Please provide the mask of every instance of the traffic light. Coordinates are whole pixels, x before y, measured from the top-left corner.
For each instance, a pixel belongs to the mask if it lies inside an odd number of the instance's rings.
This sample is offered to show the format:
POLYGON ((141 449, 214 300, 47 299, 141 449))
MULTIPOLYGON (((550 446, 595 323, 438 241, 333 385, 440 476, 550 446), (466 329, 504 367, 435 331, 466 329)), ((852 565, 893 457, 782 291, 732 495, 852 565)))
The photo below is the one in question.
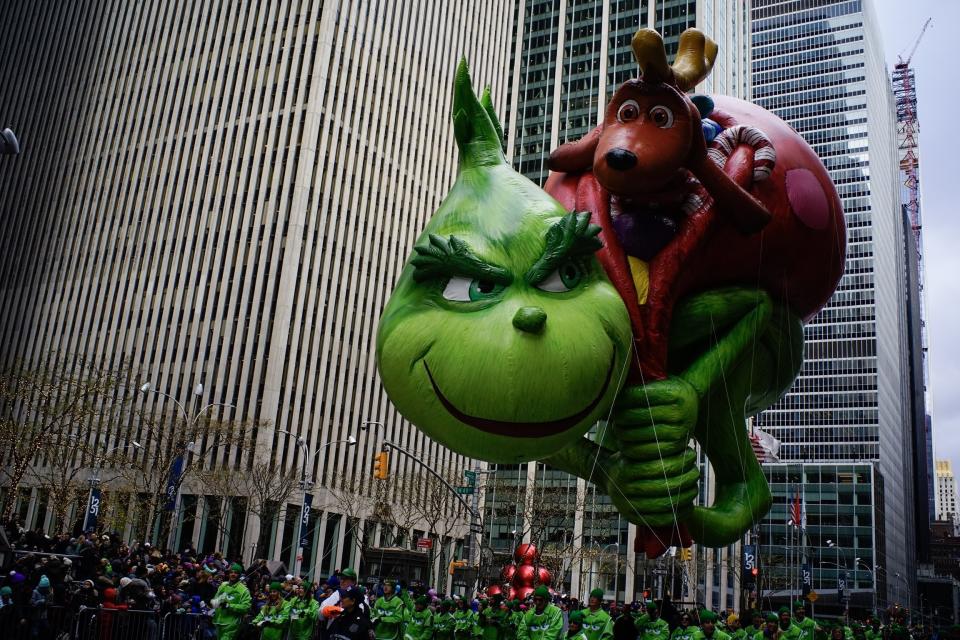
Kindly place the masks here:
POLYGON ((682 548, 680 552, 680 560, 686 562, 691 561, 692 557, 692 550, 689 548, 682 548))
POLYGON ((389 470, 388 463, 388 454, 385 450, 377 453, 374 459, 374 468, 373 475, 375 479, 382 480, 387 479, 389 470))
POLYGON ((464 561, 457 561, 455 560, 450 562, 449 567, 449 574, 454 575, 456 569, 465 567, 467 563, 464 561))

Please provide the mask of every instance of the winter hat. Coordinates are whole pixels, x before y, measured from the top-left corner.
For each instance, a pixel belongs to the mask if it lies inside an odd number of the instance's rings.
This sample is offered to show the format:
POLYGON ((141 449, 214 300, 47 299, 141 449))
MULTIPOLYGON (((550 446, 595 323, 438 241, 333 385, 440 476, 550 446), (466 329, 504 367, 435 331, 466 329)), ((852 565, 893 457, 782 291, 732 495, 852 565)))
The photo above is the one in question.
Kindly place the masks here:
POLYGON ((734 623, 739 621, 739 617, 735 614, 730 614, 727 618, 726 623, 728 626, 734 624, 734 623))
POLYGON ((769 623, 775 623, 779 621, 777 614, 775 614, 771 612, 766 617, 766 621, 769 623))
POLYGON ((568 619, 569 623, 582 624, 584 619, 583 613, 579 609, 574 611, 570 612, 568 619))
POLYGON ((699 616, 701 623, 712 622, 716 622, 717 618, 717 615, 711 611, 707 610, 702 610, 699 616))
POLYGON ((357 576, 356 572, 352 568, 348 567, 340 572, 340 578, 346 578, 356 580, 357 576))
POLYGON ((278 581, 274 581, 270 583, 269 587, 271 591, 282 591, 283 588, 281 583, 278 581))
POLYGON ((229 571, 240 573, 243 573, 243 567, 239 563, 233 562, 229 567, 229 571))
POLYGON ((778 613, 780 615, 786 614, 790 614, 790 610, 787 606, 783 606, 779 608, 778 613))
POLYGON ((597 598, 602 600, 604 596, 604 592, 601 588, 596 588, 590 591, 589 598, 597 598))
POLYGON ((120 581, 120 588, 123 588, 127 586, 132 580, 131 578, 125 576, 125 577, 121 578, 120 581))
POLYGON ((7 586, 3 586, 0 590, 0 596, 10 596, 12 595, 12 591, 11 587, 7 586))
POLYGON ((540 584, 535 590, 533 595, 536 597, 549 598, 549 591, 546 586, 540 584))
POLYGON ((44 589, 45 588, 50 588, 50 583, 49 579, 46 575, 42 575, 40 579, 38 584, 38 588, 44 589))

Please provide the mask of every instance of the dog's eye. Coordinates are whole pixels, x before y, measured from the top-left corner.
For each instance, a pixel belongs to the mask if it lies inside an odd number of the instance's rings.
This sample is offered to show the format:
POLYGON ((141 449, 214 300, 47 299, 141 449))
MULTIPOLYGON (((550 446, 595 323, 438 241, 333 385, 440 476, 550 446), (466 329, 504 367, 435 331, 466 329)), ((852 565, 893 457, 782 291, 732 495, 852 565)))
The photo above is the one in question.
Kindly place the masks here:
POLYGON ((633 99, 623 102, 619 108, 617 115, 618 120, 623 123, 635 120, 640 116, 640 109, 638 103, 633 99))
POLYGON ((650 109, 649 114, 650 119, 660 128, 667 129, 672 127, 674 122, 674 116, 672 111, 667 106, 657 105, 650 109))

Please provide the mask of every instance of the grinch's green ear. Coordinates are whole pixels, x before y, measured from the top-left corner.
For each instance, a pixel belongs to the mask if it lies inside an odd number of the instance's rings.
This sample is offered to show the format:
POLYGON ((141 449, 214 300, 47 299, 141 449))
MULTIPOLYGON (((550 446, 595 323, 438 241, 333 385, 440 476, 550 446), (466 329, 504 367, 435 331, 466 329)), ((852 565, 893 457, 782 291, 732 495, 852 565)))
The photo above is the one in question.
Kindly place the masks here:
POLYGON ((488 89, 484 94, 483 101, 479 100, 473 90, 466 59, 462 58, 457 69, 454 92, 453 112, 454 132, 460 152, 460 170, 476 167, 507 164, 502 149, 502 129, 494 112, 488 89))

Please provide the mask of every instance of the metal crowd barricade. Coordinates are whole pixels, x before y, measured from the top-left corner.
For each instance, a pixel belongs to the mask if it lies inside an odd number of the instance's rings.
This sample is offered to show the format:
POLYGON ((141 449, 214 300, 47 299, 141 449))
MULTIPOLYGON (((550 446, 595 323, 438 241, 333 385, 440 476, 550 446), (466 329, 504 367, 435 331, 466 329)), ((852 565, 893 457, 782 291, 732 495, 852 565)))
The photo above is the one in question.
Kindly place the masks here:
POLYGON ((74 610, 68 607, 60 606, 48 606, 41 609, 34 609, 28 606, 23 607, 12 605, 0 608, 0 638, 14 640, 31 640, 35 638, 45 638, 57 640, 68 640, 73 638, 76 618, 76 614, 74 610))
POLYGON ((190 613, 168 613, 161 619, 161 640, 214 640, 217 634, 210 615, 190 613))
POLYGON ((96 609, 82 609, 77 614, 73 640, 161 640, 161 631, 157 613, 153 611, 125 610, 102 608, 96 609))

